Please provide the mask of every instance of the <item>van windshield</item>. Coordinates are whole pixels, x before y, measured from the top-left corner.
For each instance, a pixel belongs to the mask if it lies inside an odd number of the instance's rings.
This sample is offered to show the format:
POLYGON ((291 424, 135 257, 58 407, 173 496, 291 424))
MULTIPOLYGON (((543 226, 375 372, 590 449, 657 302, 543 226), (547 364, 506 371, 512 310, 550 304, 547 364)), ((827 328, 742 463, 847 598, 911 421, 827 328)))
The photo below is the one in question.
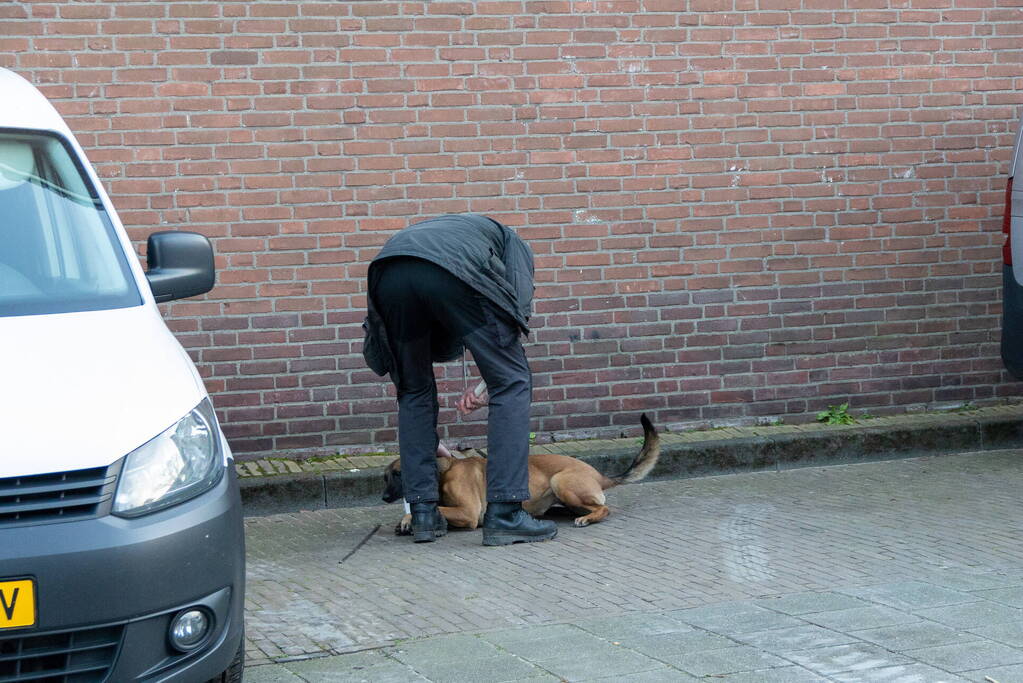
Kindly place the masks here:
POLYGON ((0 316, 12 316, 99 310, 142 305, 142 300, 111 222, 90 181, 60 138, 55 134, 0 129, 0 316))

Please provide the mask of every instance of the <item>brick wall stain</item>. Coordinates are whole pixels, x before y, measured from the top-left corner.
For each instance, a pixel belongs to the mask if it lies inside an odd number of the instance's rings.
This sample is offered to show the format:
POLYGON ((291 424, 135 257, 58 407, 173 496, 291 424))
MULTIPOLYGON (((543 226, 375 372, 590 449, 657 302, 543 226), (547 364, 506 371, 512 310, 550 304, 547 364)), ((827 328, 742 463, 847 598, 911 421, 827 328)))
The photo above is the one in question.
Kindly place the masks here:
MULTIPOLYGON (((1 6, 0 63, 27 77, 53 99, 96 165, 141 256, 149 232, 170 227, 200 231, 213 239, 219 282, 210 295, 165 306, 169 324, 198 364, 238 454, 378 449, 396 441, 393 387, 364 368, 360 353, 366 265, 390 234, 420 217, 463 211, 487 213, 516 228, 537 253, 536 329, 528 349, 535 375, 534 431, 558 435, 634 430, 641 410, 668 426, 785 416, 796 420, 839 400, 880 415, 913 406, 993 401, 1020 395, 998 359, 1002 195, 1023 87, 1023 9, 992 0, 649 0, 422 2, 13 2, 1 6)), ((442 438, 471 441, 485 432, 484 420, 458 421, 451 406, 461 386, 459 363, 440 368, 442 438)))

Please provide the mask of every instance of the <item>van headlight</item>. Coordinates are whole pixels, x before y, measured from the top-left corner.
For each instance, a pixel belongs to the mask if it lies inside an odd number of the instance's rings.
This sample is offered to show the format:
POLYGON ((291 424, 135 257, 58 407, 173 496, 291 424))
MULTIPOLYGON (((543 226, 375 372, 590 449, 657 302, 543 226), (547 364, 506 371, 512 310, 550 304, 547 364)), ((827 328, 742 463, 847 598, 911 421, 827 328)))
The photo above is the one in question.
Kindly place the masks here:
POLYGON ((123 517, 135 517, 176 504, 200 494, 215 486, 223 475, 224 467, 219 428, 210 400, 206 398, 187 415, 169 428, 125 457, 113 503, 112 513, 123 517))

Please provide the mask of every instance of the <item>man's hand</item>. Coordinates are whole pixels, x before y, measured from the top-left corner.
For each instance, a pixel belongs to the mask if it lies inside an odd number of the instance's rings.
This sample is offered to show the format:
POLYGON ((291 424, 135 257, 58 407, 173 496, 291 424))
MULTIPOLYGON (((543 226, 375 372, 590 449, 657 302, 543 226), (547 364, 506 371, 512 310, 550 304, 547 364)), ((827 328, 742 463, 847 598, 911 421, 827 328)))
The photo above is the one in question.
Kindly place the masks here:
POLYGON ((480 382, 476 387, 468 389, 463 393, 456 406, 459 413, 464 416, 488 404, 489 396, 484 383, 480 382))

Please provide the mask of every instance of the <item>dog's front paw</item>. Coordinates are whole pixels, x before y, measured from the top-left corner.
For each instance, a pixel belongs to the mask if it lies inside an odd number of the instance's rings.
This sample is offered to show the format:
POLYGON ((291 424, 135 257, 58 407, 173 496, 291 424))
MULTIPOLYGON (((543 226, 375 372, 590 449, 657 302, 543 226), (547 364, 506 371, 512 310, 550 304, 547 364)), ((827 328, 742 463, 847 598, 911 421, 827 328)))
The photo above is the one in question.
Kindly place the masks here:
POLYGON ((401 536, 412 535, 411 514, 405 514, 394 528, 395 534, 401 536))

